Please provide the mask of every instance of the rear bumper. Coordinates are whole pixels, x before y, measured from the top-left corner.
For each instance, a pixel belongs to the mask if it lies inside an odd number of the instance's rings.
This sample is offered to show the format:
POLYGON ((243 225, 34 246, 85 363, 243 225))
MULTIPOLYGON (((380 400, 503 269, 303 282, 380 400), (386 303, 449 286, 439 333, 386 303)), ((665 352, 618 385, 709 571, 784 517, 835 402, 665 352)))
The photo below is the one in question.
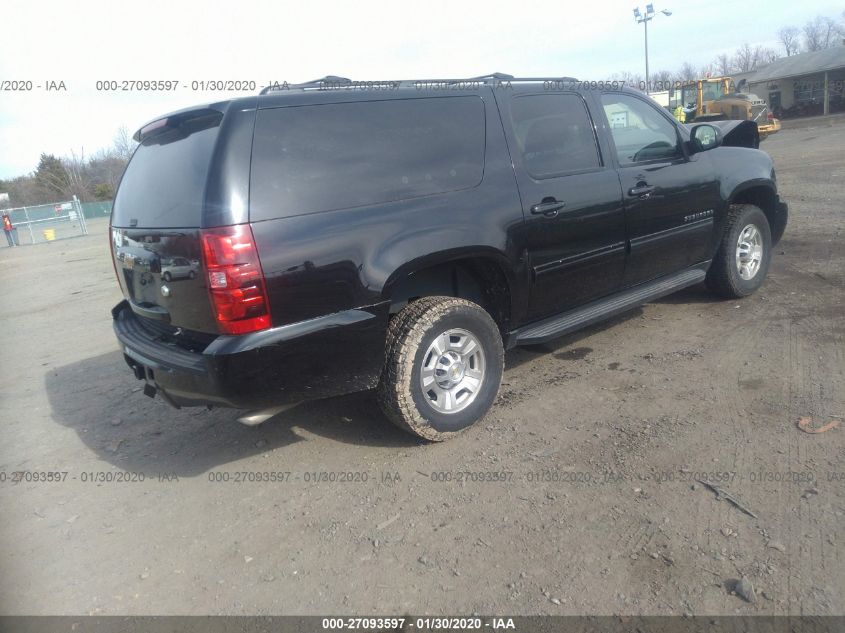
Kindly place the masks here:
POLYGON ((175 406, 213 405, 245 409, 255 409, 349 393, 373 388, 377 383, 382 363, 389 304, 351 310, 241 336, 218 336, 201 352, 189 351, 149 331, 131 309, 127 301, 123 301, 112 310, 113 327, 127 363, 137 378, 146 381, 145 393, 156 393, 175 406))

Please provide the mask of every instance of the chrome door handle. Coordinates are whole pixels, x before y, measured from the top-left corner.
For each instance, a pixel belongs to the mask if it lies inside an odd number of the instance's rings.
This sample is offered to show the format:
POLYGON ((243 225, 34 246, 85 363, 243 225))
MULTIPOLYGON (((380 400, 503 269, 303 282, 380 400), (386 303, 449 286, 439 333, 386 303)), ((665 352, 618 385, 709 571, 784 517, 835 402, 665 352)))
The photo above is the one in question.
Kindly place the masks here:
POLYGON ((530 212, 535 215, 543 215, 547 217, 555 217, 561 209, 565 207, 565 202, 553 201, 545 201, 534 205, 530 208, 530 212))
POLYGON ((639 185, 628 190, 629 196, 647 196, 651 194, 657 188, 654 186, 648 185, 642 184, 644 185, 639 185))

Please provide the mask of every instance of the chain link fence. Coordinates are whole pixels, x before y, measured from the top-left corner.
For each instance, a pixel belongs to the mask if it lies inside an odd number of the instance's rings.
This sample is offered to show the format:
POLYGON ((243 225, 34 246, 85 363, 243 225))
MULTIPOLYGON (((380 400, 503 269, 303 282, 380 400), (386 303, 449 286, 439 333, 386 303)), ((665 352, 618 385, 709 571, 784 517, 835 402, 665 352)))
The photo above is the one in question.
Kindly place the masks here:
POLYGON ((6 238, 7 242, 12 241, 17 245, 29 245, 76 237, 88 234, 85 210, 75 195, 72 200, 34 206, 5 209, 1 213, 8 214, 14 228, 6 238))

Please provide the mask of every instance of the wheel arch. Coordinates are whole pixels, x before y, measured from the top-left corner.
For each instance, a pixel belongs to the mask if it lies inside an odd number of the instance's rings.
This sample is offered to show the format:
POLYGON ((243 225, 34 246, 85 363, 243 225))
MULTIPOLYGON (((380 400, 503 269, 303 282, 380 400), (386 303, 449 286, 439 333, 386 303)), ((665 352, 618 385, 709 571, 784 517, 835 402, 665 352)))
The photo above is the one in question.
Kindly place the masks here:
POLYGON ((768 180, 758 180, 740 184, 732 193, 729 199, 729 204, 751 204, 760 208, 766 216, 770 226, 772 241, 772 245, 776 245, 784 233, 787 220, 786 215, 782 210, 774 184, 768 180))
POLYGON ((510 329, 513 309, 512 291, 516 286, 515 274, 509 260, 501 253, 493 248, 460 249, 432 254, 404 264, 389 276, 382 289, 382 299, 390 302, 390 313, 396 313, 409 302, 422 297, 439 295, 463 298, 478 303, 489 313, 504 334, 510 329))

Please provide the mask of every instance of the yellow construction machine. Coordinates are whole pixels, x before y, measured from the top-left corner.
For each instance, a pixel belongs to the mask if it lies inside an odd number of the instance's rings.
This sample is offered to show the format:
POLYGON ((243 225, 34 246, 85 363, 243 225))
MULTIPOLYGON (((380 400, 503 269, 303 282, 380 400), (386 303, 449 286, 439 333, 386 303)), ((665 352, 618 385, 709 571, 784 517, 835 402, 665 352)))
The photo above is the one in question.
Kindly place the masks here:
POLYGON ((739 91, 731 77, 709 77, 682 83, 670 92, 669 107, 670 112, 675 112, 679 106, 683 109, 685 123, 721 120, 750 120, 756 122, 761 139, 780 130, 782 126, 769 110, 765 101, 754 94, 739 91))

